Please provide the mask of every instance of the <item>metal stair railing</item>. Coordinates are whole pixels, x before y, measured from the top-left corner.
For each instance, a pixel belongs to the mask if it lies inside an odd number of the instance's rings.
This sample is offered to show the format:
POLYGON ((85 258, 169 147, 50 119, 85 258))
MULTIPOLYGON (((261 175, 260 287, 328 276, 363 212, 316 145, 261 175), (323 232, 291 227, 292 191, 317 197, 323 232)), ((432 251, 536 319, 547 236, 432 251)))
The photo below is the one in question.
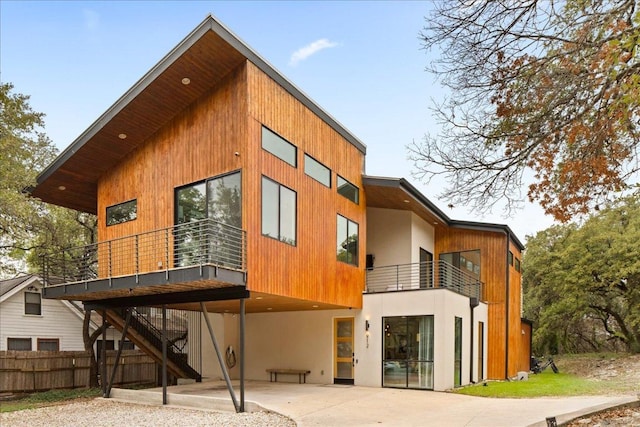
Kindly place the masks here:
MULTIPOLYGON (((143 337, 146 341, 160 352, 162 351, 162 332, 155 327, 146 317, 135 309, 131 307, 132 313, 130 327, 143 337)), ((167 340, 167 357, 175 364, 190 378, 201 380, 201 374, 188 364, 185 355, 176 344, 167 340)), ((125 310, 114 310, 118 315, 124 319, 125 314, 125 310)))

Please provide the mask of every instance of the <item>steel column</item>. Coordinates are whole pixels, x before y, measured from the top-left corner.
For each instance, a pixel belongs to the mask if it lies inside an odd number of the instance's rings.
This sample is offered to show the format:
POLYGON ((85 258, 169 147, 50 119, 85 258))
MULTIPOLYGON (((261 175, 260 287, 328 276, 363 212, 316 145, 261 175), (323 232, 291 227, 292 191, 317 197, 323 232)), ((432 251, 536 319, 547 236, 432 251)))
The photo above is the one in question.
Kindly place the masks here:
POLYGON ((240 394, 240 412, 245 412, 245 386, 244 382, 245 370, 245 299, 240 299, 240 350, 240 394))
POLYGON ((102 310, 102 340, 101 355, 102 363, 101 384, 104 398, 107 398, 108 396, 106 393, 107 389, 106 384, 107 371, 106 348, 106 329, 107 331, 106 322, 106 310, 102 310))
POLYGON ((208 313, 205 306, 204 302, 201 301, 200 304, 202 313, 205 319, 207 326, 218 360, 229 392, 235 408, 236 412, 241 412, 241 407, 236 398, 230 379, 226 365, 222 357, 212 326, 208 317, 208 313))
POLYGON ((166 306, 164 303, 162 306, 162 377, 163 399, 163 405, 167 405, 167 337, 166 326, 167 328, 166 315, 166 306))

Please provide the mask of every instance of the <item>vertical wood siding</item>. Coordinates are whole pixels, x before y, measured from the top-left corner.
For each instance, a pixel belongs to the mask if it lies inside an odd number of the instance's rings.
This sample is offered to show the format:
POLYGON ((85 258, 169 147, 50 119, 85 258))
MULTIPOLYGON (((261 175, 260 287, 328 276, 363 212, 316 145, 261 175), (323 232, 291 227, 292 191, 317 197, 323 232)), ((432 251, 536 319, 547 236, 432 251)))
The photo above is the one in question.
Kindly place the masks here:
POLYGON ((309 300, 309 310, 315 301, 357 308, 361 306, 361 293, 364 287, 364 275, 366 235, 365 209, 366 203, 362 182, 364 155, 312 112, 248 61, 227 76, 217 87, 190 106, 154 135, 141 147, 130 154, 127 159, 100 179, 98 189, 99 242, 171 226, 174 222, 174 188, 238 169, 242 171, 243 227, 247 232, 248 290, 309 300), (261 179, 264 175, 297 192, 297 245, 292 246, 261 235, 261 179), (359 224, 360 249, 358 267, 336 261, 336 218, 338 213, 359 224), (298 147, 298 167, 294 168, 261 148, 261 128, 263 124, 298 147), (137 198, 137 220, 107 227, 105 223, 105 207, 137 198), (332 188, 327 188, 304 173, 304 152, 331 169, 332 188), (337 194, 335 184, 338 173, 360 189, 360 200, 358 205, 337 194))
POLYGON ((273 294, 290 296, 310 301, 309 308, 317 301, 357 308, 361 307, 364 278, 366 226, 365 218, 366 204, 362 181, 364 155, 312 112, 253 65, 248 65, 249 100, 249 149, 251 164, 248 168, 246 193, 250 198, 244 205, 251 220, 246 224, 249 244, 248 251, 250 289, 273 294), (262 174, 297 192, 297 240, 295 247, 261 235, 261 180, 262 174), (336 261, 336 233, 337 213, 359 224, 359 258, 357 267, 336 261), (297 169, 261 148, 261 130, 262 124, 297 146, 297 169), (332 188, 326 187, 304 173, 304 156, 305 152, 331 169, 332 188), (360 202, 356 204, 337 194, 336 183, 338 174, 360 188, 360 202))
MULTIPOLYGON (((487 379, 500 379, 505 377, 506 323, 506 266, 507 260, 506 247, 507 241, 504 233, 440 227, 436 227, 435 252, 434 256, 438 260, 440 253, 445 253, 479 249, 481 253, 481 281, 484 282, 483 299, 488 303, 487 370, 487 379)), ((517 326, 519 334, 520 318, 520 301, 518 296, 517 305, 511 307, 509 315, 512 319, 514 310, 517 314, 517 326)), ((518 346, 509 342, 510 353, 518 346)), ((516 300, 514 296, 510 294, 509 298, 512 303, 516 300)), ((510 325, 511 336, 515 329, 510 325)))

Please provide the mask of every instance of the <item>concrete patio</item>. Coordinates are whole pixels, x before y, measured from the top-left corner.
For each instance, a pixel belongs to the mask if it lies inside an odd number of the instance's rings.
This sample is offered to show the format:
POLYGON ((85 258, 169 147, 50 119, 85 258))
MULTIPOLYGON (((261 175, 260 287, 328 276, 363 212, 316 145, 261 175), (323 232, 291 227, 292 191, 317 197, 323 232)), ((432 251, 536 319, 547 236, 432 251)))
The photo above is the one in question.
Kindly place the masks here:
MULTIPOLYGON (((594 396, 528 399, 494 399, 473 397, 451 393, 338 385, 303 384, 280 382, 246 381, 245 386, 245 410, 250 411, 268 410, 290 417, 300 426, 371 426, 375 425, 412 426, 464 426, 468 427, 489 426, 546 426, 546 417, 556 417, 558 423, 598 410, 638 400, 638 396, 594 396)), ((204 381, 202 382, 168 387, 167 405, 221 411, 233 411, 233 405, 224 381, 204 381)), ((114 399, 151 404, 162 404, 162 387, 144 390, 113 389, 111 395, 114 399)), ((239 384, 234 381, 233 386, 239 399, 239 384)))

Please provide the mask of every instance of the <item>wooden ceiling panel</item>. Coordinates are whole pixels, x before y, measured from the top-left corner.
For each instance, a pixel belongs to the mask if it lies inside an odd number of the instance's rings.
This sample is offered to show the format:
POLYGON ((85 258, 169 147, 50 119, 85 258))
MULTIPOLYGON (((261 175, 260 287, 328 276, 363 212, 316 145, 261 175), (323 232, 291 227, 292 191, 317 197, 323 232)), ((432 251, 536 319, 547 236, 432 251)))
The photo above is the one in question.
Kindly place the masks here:
POLYGON ((70 152, 61 156, 63 163, 52 165, 52 173, 43 172, 31 194, 47 202, 95 214, 97 199, 96 187, 100 177, 191 104, 214 88, 226 75, 246 61, 245 56, 225 41, 220 35, 209 29, 187 46, 191 42, 188 38, 156 66, 119 100, 81 136, 73 144, 70 152), (191 80, 187 86, 181 80, 186 77, 191 80), (58 188, 62 185, 68 189, 62 192, 58 188), (118 138, 120 134, 127 134, 125 139, 118 138))

